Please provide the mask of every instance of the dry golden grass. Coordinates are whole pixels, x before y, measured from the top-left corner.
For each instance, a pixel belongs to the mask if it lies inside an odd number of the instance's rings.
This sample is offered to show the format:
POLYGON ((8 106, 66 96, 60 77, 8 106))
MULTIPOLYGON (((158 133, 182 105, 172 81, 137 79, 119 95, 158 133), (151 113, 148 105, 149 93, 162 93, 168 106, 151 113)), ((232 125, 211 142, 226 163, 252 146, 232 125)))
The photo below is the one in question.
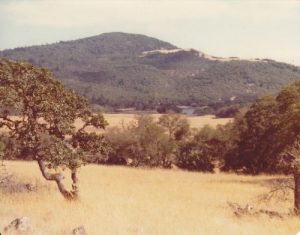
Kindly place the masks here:
MULTIPOLYGON (((213 127, 217 126, 218 124, 223 125, 233 119, 229 118, 215 118, 215 116, 211 115, 206 115, 204 116, 186 116, 190 123, 192 128, 200 128, 204 126, 205 125, 210 125, 213 127)), ((109 122, 109 126, 121 126, 123 122, 124 123, 126 124, 133 120, 135 116, 135 114, 104 114, 105 119, 109 122)), ((160 114, 152 114, 151 116, 155 117, 155 119, 157 119, 162 115, 160 114)))
POLYGON ((215 235, 259 235, 263 234, 282 235, 295 234, 300 228, 300 219, 292 217, 284 220, 276 219, 271 219, 267 216, 235 218, 227 205, 227 201, 236 202, 243 204, 251 203, 260 208, 267 208, 279 211, 288 211, 292 205, 292 201, 284 202, 256 203, 257 196, 268 191, 268 187, 262 184, 266 180, 275 178, 268 176, 260 176, 256 177, 227 174, 212 174, 194 173, 175 170, 150 170, 90 165, 82 168, 80 173, 82 196, 80 202, 67 202, 61 197, 53 183, 49 183, 43 180, 36 164, 31 162, 7 162, 9 169, 25 182, 34 182, 38 180, 40 185, 48 185, 49 189, 43 188, 35 192, 11 194, 0 193, 0 230, 16 217, 28 216, 35 227, 40 231, 44 231, 49 235, 70 234, 71 229, 79 225, 84 225, 89 235, 111 234, 109 235, 137 234, 188 235, 192 234, 215 235))
MULTIPOLYGON (((231 119, 233 118, 217 118, 216 119, 214 115, 206 115, 202 116, 186 116, 192 128, 201 128, 206 125, 211 125, 209 126, 215 127, 218 125, 223 125, 233 120, 231 119)), ((114 127, 116 126, 121 127, 124 123, 125 125, 127 124, 134 120, 134 119, 136 115, 134 114, 104 114, 105 120, 109 123, 109 127, 114 127)), ((76 120, 75 125, 78 128, 82 127, 83 123, 81 120, 76 120)), ((151 114, 156 120, 162 115, 160 114, 151 114)), ((5 128, 0 128, 0 133, 6 130, 5 128)), ((94 129, 92 128, 86 128, 90 131, 94 131, 94 129)), ((17 117, 11 117, 13 120, 17 119, 17 117)))

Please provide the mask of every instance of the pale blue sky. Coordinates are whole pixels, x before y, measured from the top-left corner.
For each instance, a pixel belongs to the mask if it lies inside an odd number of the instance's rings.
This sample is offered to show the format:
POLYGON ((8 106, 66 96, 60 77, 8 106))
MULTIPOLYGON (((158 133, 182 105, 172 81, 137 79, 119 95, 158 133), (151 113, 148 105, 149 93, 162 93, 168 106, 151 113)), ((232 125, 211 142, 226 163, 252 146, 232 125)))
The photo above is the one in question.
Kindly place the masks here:
POLYGON ((207 0, 87 0, 0 0, 0 50, 17 47, 56 42, 62 40, 68 40, 86 37, 108 32, 118 31, 143 34, 161 39, 183 48, 195 48, 212 55, 219 56, 238 56, 242 58, 268 58, 300 65, 300 1, 288 0, 262 0, 258 1, 250 0, 225 0, 221 1, 207 0))

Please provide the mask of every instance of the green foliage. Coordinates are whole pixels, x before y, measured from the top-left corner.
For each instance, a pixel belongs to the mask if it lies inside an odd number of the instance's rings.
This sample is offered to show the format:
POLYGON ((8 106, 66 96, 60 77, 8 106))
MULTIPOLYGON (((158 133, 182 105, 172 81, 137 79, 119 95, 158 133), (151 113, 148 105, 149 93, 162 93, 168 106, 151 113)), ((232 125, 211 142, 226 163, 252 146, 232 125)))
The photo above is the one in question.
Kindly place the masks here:
POLYGON ((177 163, 176 165, 180 168, 192 171, 214 172, 214 166, 210 158, 206 155, 205 146, 202 146, 202 148, 199 148, 194 145, 190 143, 181 148, 181 154, 178 158, 177 163))
POLYGON ((276 161, 270 161, 265 154, 265 151, 269 148, 270 140, 272 133, 272 128, 277 117, 276 102, 274 98, 270 97, 264 97, 251 106, 248 112, 244 116, 246 127, 240 134, 241 139, 238 144, 237 155, 240 162, 236 161, 237 167, 241 167, 238 165, 247 165, 247 171, 254 173, 258 172, 263 170, 268 171, 268 169, 275 169, 273 164, 276 164, 276 161))
POLYGON ((105 144, 102 135, 86 131, 86 127, 91 126, 97 129, 103 129, 107 124, 102 115, 93 114, 88 105, 87 100, 77 95, 71 90, 67 89, 58 81, 52 78, 52 74, 46 69, 33 67, 32 65, 25 63, 21 63, 0 59, 0 127, 6 127, 8 138, 5 151, 5 156, 23 159, 27 157, 39 161, 47 162, 48 168, 68 167, 73 170, 88 161, 86 155, 105 154, 105 144), (84 124, 79 130, 75 128, 74 123, 76 119, 81 119, 84 124))
POLYGON ((186 141, 181 145, 177 161, 177 165, 181 168, 190 170, 203 171, 213 172, 215 167, 219 167, 223 161, 224 154, 231 149, 232 144, 231 141, 232 141, 231 124, 224 126, 217 126, 217 128, 213 128, 209 126, 205 126, 194 134, 188 141, 186 141))
POLYGON ((47 45, 13 49, 0 52, 0 56, 15 59, 29 61, 34 64, 48 68, 53 71, 56 77, 75 90, 78 94, 85 95, 92 103, 105 106, 120 107, 134 107, 141 110, 158 108, 162 113, 179 105, 208 106, 212 109, 203 110, 199 108, 199 113, 214 112, 224 106, 253 102, 257 97, 278 92, 283 85, 291 83, 300 77, 299 67, 264 59, 256 61, 239 60, 233 61, 226 61, 210 60, 204 57, 199 57, 198 52, 194 50, 169 53, 150 53, 146 55, 142 52, 163 49, 176 49, 176 47, 168 43, 141 35, 118 33, 111 33, 83 39, 47 45))
POLYGON ((180 141, 187 137, 190 133, 190 125, 187 119, 181 115, 173 113, 171 113, 167 115, 163 115, 159 118, 158 123, 159 124, 166 129, 170 139, 178 141, 180 141))
POLYGON ((113 149, 109 158, 108 163, 112 162, 123 163, 127 162, 131 165, 135 166, 166 167, 170 167, 172 160, 174 157, 175 142, 166 135, 164 128, 163 128, 155 122, 153 117, 149 116, 138 116, 136 120, 129 125, 122 128, 114 128, 108 131, 106 136, 113 149))
POLYGON ((225 156, 225 165, 224 169, 231 170, 242 170, 243 172, 255 174, 260 172, 275 173, 281 172, 288 173, 292 171, 293 164, 300 156, 299 139, 300 141, 300 127, 299 123, 300 113, 300 82, 296 83, 282 90, 276 98, 270 97, 265 97, 259 100, 251 106, 239 123, 244 123, 235 142, 235 147, 225 156))
POLYGON ((177 166, 184 169, 195 171, 200 171, 198 170, 204 171, 213 172, 214 166, 212 163, 212 146, 208 142, 211 137, 210 134, 205 131, 212 131, 209 127, 205 127, 190 140, 185 142, 181 145, 177 161, 177 166))
POLYGON ((137 117, 135 121, 130 124, 121 128, 113 128, 108 130, 106 136, 112 148, 106 163, 111 164, 125 164, 133 166, 161 167, 168 168, 175 165, 183 169, 198 171, 205 171, 212 172, 214 167, 213 161, 217 159, 217 155, 221 149, 221 147, 225 140, 221 133, 223 131, 219 128, 217 130, 206 127, 194 136, 193 136, 186 118, 177 114, 168 114, 160 117, 156 123, 152 116, 143 116, 137 117))

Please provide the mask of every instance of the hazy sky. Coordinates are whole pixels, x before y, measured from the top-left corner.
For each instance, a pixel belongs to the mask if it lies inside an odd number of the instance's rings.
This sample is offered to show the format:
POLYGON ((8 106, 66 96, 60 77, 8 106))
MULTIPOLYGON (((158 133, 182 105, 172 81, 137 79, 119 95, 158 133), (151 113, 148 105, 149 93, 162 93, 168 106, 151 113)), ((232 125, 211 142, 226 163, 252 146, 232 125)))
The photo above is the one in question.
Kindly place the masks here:
POLYGON ((260 1, 248 0, 225 0, 221 1, 205 0, 109 0, 0 0, 0 50, 10 48, 32 45, 49 43, 86 37, 108 32, 113 32, 117 31, 143 34, 161 39, 183 48, 195 48, 216 56, 238 56, 244 58, 270 58, 295 64, 300 65, 300 1, 286 0, 275 1, 271 0, 260 1))

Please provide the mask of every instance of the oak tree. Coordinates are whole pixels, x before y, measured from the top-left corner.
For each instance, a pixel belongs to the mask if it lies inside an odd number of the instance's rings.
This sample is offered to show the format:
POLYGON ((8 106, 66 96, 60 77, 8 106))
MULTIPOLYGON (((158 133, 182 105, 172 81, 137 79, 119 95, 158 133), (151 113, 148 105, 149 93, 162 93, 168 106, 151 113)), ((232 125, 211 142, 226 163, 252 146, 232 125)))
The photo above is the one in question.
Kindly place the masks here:
POLYGON ((243 169, 244 172, 254 174, 263 173, 280 173, 293 174, 295 184, 294 193, 294 206, 296 214, 300 214, 300 122, 300 82, 298 81, 292 85, 283 89, 275 98, 271 97, 264 97, 255 102, 246 113, 243 118, 244 126, 240 132, 236 147, 233 151, 229 152, 232 156, 224 160, 227 168, 236 170, 243 169))
POLYGON ((45 179, 56 182, 59 190, 64 197, 70 200, 78 198, 79 194, 78 175, 78 168, 92 159, 90 158, 103 156, 106 152, 106 146, 103 135, 98 131, 92 131, 90 130, 104 129, 107 124, 104 118, 101 114, 94 114, 89 107, 87 100, 77 95, 71 90, 64 87, 62 83, 54 79, 50 71, 43 68, 37 68, 27 63, 13 61, 4 59, 0 59, 0 128, 5 131, 7 138, 4 151, 5 158, 30 159, 37 161, 40 171, 45 179), (72 187, 69 191, 64 185, 62 170, 67 168, 71 171, 72 187), (81 121, 82 125, 79 127, 74 126, 75 121, 81 121))

